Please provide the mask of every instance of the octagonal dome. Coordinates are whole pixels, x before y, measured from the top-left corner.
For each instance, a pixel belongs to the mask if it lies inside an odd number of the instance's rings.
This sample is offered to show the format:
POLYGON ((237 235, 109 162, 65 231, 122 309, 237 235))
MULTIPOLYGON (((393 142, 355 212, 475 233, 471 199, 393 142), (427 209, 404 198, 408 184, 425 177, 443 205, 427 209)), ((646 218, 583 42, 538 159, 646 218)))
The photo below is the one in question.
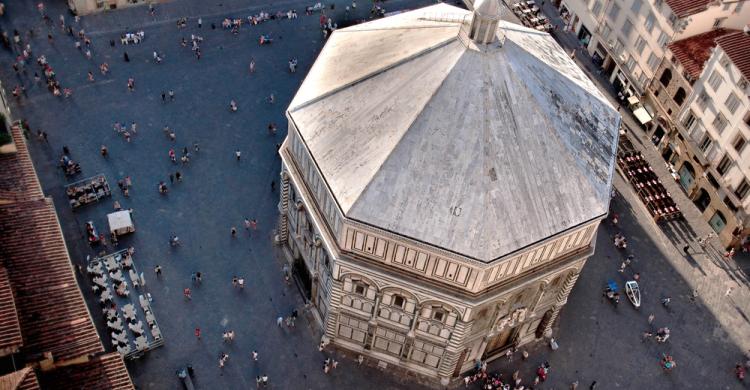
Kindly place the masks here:
POLYGON ((345 217, 484 262, 488 262, 607 214, 620 117, 595 86, 548 34, 500 21, 499 40, 490 47, 478 48, 461 31, 462 24, 471 20, 470 12, 443 3, 333 32, 287 111, 345 217))

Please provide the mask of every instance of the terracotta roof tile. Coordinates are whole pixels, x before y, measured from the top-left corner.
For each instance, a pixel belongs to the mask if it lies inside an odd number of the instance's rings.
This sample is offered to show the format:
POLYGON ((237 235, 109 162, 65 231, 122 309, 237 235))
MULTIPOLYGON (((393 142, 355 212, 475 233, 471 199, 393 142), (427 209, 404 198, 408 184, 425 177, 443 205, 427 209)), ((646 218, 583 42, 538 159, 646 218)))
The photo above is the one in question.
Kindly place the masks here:
POLYGON ((40 387, 34 370, 28 367, 0 377, 0 389, 5 390, 38 390, 40 387))
POLYGON ((17 152, 9 154, 0 154, 0 203, 11 201, 38 199, 44 196, 30 157, 20 125, 14 124, 11 128, 11 133, 13 137, 17 152))
POLYGON ((114 352, 97 357, 88 362, 59 368, 51 372, 42 374, 41 379, 42 384, 45 389, 66 390, 76 390, 80 389, 93 390, 107 390, 134 389, 132 382, 120 353, 114 352))
POLYGON ((736 32, 736 30, 718 29, 673 42, 669 46, 670 50, 686 71, 693 79, 697 79, 701 74, 705 64, 711 55, 711 51, 716 45, 716 38, 736 32))
POLYGON ((78 286, 52 201, 48 198, 0 206, 0 229, 4 235, 0 245, 0 262, 7 269, 16 298, 16 303, 23 336, 22 350, 28 360, 40 360, 45 352, 51 352, 56 362, 102 352, 103 348, 78 286))
POLYGON ((666 0, 667 4, 675 15, 680 18, 687 16, 692 15, 701 11, 705 9, 712 1, 710 0, 666 0))
POLYGON ((13 292, 7 270, 0 264, 0 357, 17 352, 18 348, 22 345, 22 337, 18 315, 14 301, 13 292))
POLYGON ((727 55, 735 66, 739 69, 745 79, 750 81, 750 35, 741 31, 723 36, 717 39, 717 42, 727 55))

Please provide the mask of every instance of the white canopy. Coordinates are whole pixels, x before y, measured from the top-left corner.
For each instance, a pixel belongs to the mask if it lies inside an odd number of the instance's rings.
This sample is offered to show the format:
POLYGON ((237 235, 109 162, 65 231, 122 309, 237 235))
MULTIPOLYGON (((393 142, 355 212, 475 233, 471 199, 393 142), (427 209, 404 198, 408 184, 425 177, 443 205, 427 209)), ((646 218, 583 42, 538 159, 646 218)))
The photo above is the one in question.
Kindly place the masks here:
POLYGON ((652 119, 648 112, 642 107, 640 107, 633 111, 633 113, 639 121, 641 124, 645 124, 651 121, 652 119))
POLYGON ((131 218, 130 211, 125 210, 121 211, 118 211, 107 215, 110 228, 110 232, 120 235, 133 232, 135 231, 133 223, 131 218))

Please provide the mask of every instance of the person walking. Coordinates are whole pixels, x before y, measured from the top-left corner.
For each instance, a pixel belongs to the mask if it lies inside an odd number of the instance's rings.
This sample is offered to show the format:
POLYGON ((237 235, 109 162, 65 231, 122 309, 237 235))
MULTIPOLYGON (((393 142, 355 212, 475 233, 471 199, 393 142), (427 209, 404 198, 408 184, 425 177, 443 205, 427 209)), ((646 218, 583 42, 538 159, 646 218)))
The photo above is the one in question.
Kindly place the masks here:
POLYGON ((200 341, 201 339, 201 329, 198 327, 196 327, 194 333, 196 338, 200 341))
POLYGON ((281 316, 280 315, 277 319, 277 326, 282 327, 284 322, 284 318, 281 316))
POLYGON ((237 231, 236 227, 231 227, 231 230, 230 230, 232 238, 236 238, 237 236, 237 231))
POLYGON ((239 162, 241 159, 241 152, 238 148, 235 152, 236 160, 239 162))
POLYGON ((249 71, 251 74, 255 72, 255 68, 256 64, 254 58, 251 58, 249 65, 249 71))
POLYGON ((238 283, 238 279, 236 275, 234 276, 233 276, 232 280, 232 284, 233 288, 236 288, 238 283))
POLYGON ((263 387, 267 387, 269 379, 268 375, 267 374, 263 374, 261 377, 262 382, 263 386, 263 387))
POLYGON ((88 73, 88 80, 89 82, 93 82, 95 81, 93 73, 90 70, 88 73))
POLYGON ((100 154, 101 152, 102 157, 107 158, 108 156, 108 148, 104 145, 102 145, 100 149, 100 154))
POLYGON ((655 317, 655 316, 652 312, 648 317, 648 323, 649 325, 652 324, 655 317))
POLYGON ((184 291, 184 297, 188 300, 192 300, 191 292, 190 288, 185 288, 184 291))
POLYGON ((257 362, 259 358, 259 355, 257 351, 253 350, 252 353, 252 357, 253 361, 255 361, 257 362))
POLYGON ((197 21, 198 27, 201 28, 202 28, 202 19, 200 16, 197 21))
POLYGON ((162 269, 160 265, 156 265, 154 269, 155 275, 156 273, 157 278, 160 278, 162 273, 162 269))
POLYGON ((164 91, 161 92, 161 97, 163 102, 166 102, 166 92, 164 91))
POLYGON ((257 220, 254 218, 250 220, 250 225, 253 231, 257 230, 257 220))

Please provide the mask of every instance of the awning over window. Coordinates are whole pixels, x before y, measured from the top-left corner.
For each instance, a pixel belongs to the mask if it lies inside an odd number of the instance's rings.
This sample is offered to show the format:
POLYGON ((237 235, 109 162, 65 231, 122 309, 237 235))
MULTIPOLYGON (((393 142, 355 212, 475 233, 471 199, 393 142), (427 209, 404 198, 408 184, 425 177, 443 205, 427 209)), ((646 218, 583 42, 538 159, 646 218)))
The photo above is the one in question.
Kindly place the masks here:
POLYGON ((653 119, 652 118, 646 110, 642 107, 640 107, 633 111, 633 113, 638 120, 641 124, 645 124, 651 121, 653 119))

